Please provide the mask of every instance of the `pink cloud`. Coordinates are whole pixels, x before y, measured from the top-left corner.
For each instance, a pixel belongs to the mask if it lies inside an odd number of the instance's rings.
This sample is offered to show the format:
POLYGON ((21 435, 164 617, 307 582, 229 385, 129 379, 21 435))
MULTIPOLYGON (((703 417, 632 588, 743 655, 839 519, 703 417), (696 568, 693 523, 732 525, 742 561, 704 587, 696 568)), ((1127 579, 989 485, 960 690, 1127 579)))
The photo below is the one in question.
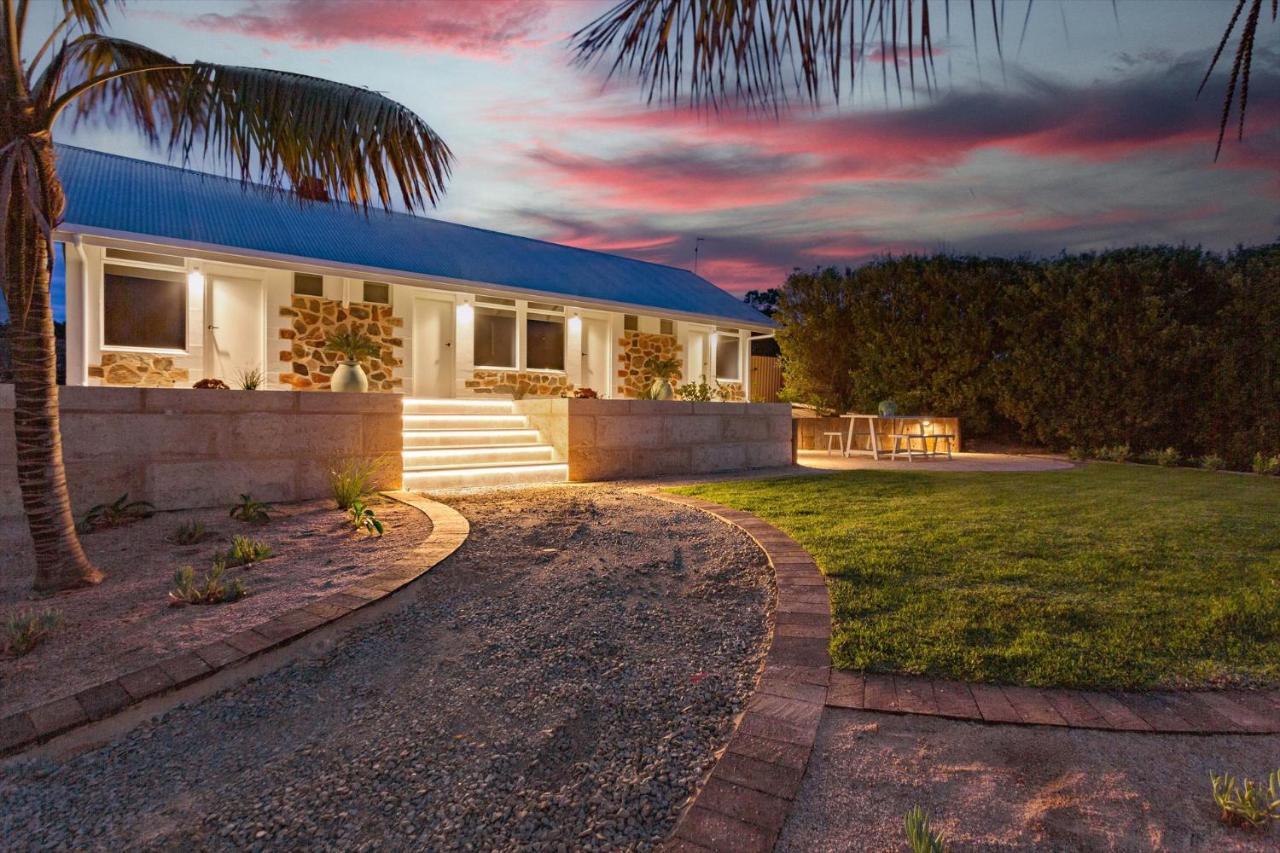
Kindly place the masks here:
POLYGON ((394 0, 280 0, 276 2, 252 0, 246 8, 234 15, 211 13, 196 18, 197 27, 230 31, 260 38, 317 48, 346 43, 389 45, 404 49, 440 50, 483 56, 499 55, 514 45, 530 42, 547 15, 548 4, 542 0, 484 0, 461 3, 413 3, 394 0))

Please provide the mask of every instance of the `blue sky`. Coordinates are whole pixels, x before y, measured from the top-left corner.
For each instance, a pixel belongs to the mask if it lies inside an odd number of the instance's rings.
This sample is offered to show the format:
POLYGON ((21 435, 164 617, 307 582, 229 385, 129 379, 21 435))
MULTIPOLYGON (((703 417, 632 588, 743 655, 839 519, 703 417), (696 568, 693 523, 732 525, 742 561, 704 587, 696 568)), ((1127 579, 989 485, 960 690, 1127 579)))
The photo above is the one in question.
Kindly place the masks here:
MULTIPOLYGON (((958 3, 951 37, 935 36, 942 87, 934 94, 883 89, 877 64, 869 66, 852 98, 816 110, 800 105, 776 120, 728 112, 717 117, 648 104, 636 88, 570 64, 567 37, 608 6, 596 1, 509 0, 463 3, 341 2, 334 0, 134 2, 114 14, 113 32, 168 51, 178 57, 292 70, 374 88, 412 107, 443 135, 457 155, 456 168, 436 217, 689 267, 695 238, 703 237, 699 272, 731 291, 778 285, 792 267, 854 263, 878 253, 933 250, 1036 255, 1146 242, 1183 242, 1221 249, 1280 236, 1280 27, 1264 22, 1259 38, 1247 138, 1212 160, 1222 80, 1197 101, 1194 92, 1231 9, 1223 2, 1123 2, 1066 2, 1036 1, 1024 42, 1019 37, 1026 5, 1006 2, 1003 68, 992 47, 990 18, 981 13, 977 49, 958 3)), ((125 128, 65 123, 56 130, 59 141, 162 160, 125 128)))

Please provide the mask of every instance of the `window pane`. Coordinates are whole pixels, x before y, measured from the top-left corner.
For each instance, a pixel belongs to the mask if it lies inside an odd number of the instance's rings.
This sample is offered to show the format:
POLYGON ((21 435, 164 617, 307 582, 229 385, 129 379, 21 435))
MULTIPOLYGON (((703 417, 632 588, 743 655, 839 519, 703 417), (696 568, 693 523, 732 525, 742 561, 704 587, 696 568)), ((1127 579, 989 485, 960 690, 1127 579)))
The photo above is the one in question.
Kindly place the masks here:
POLYGON ((363 283, 363 301, 369 303, 390 304, 390 285, 385 283, 373 282, 367 281, 363 283))
POLYGON ((563 318, 528 315, 526 328, 527 338, 526 362, 529 369, 552 370, 564 370, 564 322, 563 318))
POLYGON ((635 315, 628 315, 624 315, 624 330, 629 331, 634 331, 638 330, 638 317, 635 315))
POLYGON ((674 335, 674 321, 665 319, 660 320, 660 333, 664 335, 674 335))
POLYGON ((514 313, 476 306, 474 317, 474 358, 476 366, 515 368, 515 359, 516 317, 514 313))
POLYGON ((323 297, 323 277, 319 275, 299 273, 295 273, 293 291, 296 294, 317 297, 323 297))
POLYGON ((740 379, 739 356, 740 340, 736 337, 730 337, 724 334, 718 334, 716 340, 716 366, 717 378, 736 381, 740 379))
POLYGON ((106 265, 104 269, 103 343, 108 346, 185 350, 187 309, 186 276, 182 273, 106 265))

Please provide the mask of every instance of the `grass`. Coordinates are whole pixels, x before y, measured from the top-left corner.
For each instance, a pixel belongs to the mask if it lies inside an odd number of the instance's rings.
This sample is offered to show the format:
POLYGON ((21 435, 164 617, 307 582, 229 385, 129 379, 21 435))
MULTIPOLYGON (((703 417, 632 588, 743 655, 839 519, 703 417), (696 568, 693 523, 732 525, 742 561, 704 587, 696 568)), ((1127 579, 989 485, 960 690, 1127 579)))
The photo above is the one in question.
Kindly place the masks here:
POLYGON ((1280 683, 1280 481, 1190 470, 1095 464, 1068 471, 1032 473, 913 473, 858 471, 827 476, 716 483, 678 490, 755 513, 793 536, 815 556, 828 579, 833 603, 832 661, 842 668, 1036 686, 1139 688, 1280 683))

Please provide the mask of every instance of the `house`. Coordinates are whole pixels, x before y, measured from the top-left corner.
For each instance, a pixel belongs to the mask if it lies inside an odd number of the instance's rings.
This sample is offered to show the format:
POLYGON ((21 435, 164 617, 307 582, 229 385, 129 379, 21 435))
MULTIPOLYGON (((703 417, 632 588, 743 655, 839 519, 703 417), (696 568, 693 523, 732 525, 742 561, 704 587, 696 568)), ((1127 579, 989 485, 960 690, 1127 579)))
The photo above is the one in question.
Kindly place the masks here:
POLYGON ((375 340, 380 352, 366 363, 372 390, 429 398, 560 397, 585 387, 606 398, 637 397, 652 381, 643 363, 652 355, 680 359, 682 378, 718 382, 727 401, 749 398, 749 339, 772 328, 771 320, 690 271, 406 214, 360 210, 185 169, 62 145, 57 154, 69 205, 56 239, 64 242, 67 274, 67 384, 188 387, 200 379, 219 378, 233 387, 252 370, 260 371, 266 388, 325 390, 338 359, 323 344, 332 332, 354 325, 375 340))

